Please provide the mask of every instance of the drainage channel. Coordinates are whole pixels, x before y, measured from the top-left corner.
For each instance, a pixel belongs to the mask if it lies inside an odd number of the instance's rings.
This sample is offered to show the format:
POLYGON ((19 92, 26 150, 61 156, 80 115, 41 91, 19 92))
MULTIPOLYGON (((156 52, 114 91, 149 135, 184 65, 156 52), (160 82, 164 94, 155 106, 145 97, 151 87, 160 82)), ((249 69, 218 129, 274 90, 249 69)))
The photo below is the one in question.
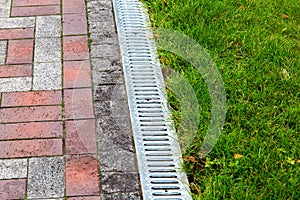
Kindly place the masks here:
POLYGON ((176 135, 173 129, 164 88, 164 83, 161 68, 155 52, 156 52, 155 45, 153 41, 153 35, 147 25, 150 23, 148 15, 140 2, 136 0, 113 0, 115 16, 117 27, 120 46, 127 93, 133 132, 137 155, 142 191, 144 200, 189 200, 193 198, 190 196, 187 178, 185 173, 181 171, 181 167, 182 159, 180 147, 176 139, 176 135))

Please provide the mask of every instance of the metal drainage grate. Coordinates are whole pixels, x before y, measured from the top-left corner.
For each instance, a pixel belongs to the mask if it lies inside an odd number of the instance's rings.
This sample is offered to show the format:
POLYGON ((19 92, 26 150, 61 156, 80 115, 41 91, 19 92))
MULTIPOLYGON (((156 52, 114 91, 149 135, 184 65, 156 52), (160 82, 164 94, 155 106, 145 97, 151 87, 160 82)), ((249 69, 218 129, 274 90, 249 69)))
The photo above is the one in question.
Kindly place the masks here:
POLYGON ((188 182, 185 173, 179 170, 182 162, 181 151, 174 132, 171 128, 172 124, 164 90, 164 84, 160 64, 155 54, 156 50, 152 39, 153 35, 147 26, 149 23, 148 15, 140 2, 136 0, 114 0, 114 9, 119 37, 123 65, 130 112, 133 128, 134 138, 136 149, 143 195, 144 200, 187 200, 192 199, 189 193, 188 182))

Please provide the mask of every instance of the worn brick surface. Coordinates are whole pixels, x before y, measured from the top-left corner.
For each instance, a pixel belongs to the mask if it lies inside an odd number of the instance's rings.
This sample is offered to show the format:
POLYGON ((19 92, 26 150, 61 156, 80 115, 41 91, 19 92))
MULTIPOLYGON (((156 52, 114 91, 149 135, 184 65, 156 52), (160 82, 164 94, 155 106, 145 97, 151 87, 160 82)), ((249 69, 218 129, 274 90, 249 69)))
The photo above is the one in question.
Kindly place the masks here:
POLYGON ((32 74, 32 66, 30 65, 2 65, 4 66, 0 66, 0 78, 13 77, 18 77, 31 76, 32 74))
POLYGON ((67 196, 76 196, 91 195, 91 196, 100 194, 100 187, 98 171, 99 167, 98 165, 98 161, 96 158, 89 156, 69 156, 66 160, 66 192, 67 196))
POLYGON ((95 130, 95 120, 93 119, 91 120, 81 120, 67 121, 65 125, 66 129, 66 153, 69 154, 84 154, 88 153, 95 154, 97 153, 96 138, 95 140, 96 135, 95 130))
POLYGON ((1 141, 0 144, 0 158, 8 158, 27 157, 45 156, 58 155, 62 155, 62 140, 60 139, 38 139, 36 140, 30 140, 8 141, 1 141))
POLYGON ((57 120, 61 120, 61 107, 59 106, 49 106, 41 107, 43 106, 39 107, 32 107, 12 108, 1 108, 0 111, 0 123, 17 122, 23 122, 40 121, 57 120))
POLYGON ((11 15, 15 17, 20 16, 38 16, 49 15, 60 14, 60 7, 61 6, 57 5, 45 6, 25 7, 13 7, 12 9, 12 13, 11 15))
POLYGON ((94 118, 93 104, 92 99, 92 92, 91 88, 87 88, 83 89, 72 89, 74 90, 68 89, 64 90, 65 106, 65 115, 66 119, 79 119, 94 118))
POLYGON ((45 5, 56 5, 54 4, 58 5, 60 4, 60 0, 13 0, 13 6, 28 6, 45 5))
POLYGON ((17 29, 8 29, 0 30, 0 40, 14 39, 29 38, 33 38, 34 34, 34 29, 32 28, 21 28, 17 29))
POLYGON ((64 52, 63 56, 64 60, 84 60, 89 59, 88 40, 87 36, 71 36, 69 37, 64 37, 63 40, 63 52, 64 52))
POLYGON ((26 184, 26 180, 24 179, 17 179, 13 180, 0 180, 0 199, 21 199, 25 198, 26 184))
POLYGON ((70 197, 66 199, 68 200, 101 200, 100 196, 88 196, 84 197, 70 197))
POLYGON ((62 122, 32 122, 28 123, 22 123, 4 124, 0 124, 0 140, 22 139, 41 138, 50 138, 61 137, 63 132, 62 127, 62 122))
POLYGON ((31 39, 29 40, 10 40, 8 44, 7 65, 8 64, 15 64, 32 63, 33 55, 33 40, 31 39))
POLYGON ((86 15, 84 14, 68 14, 63 16, 63 35, 70 35, 83 34, 87 34, 87 24, 86 15))
POLYGON ((63 14, 85 14, 86 11, 85 4, 84 0, 62 0, 63 10, 63 14))
POLYGON ((91 87, 91 72, 90 63, 87 59, 87 61, 77 61, 65 62, 64 65, 64 88, 70 88, 87 87, 91 87))
POLYGON ((27 106, 46 105, 50 105, 61 104, 62 102, 62 92, 60 91, 36 91, 28 92, 22 92, 4 93, 2 96, 2 102, 1 106, 3 107, 20 106, 27 106))

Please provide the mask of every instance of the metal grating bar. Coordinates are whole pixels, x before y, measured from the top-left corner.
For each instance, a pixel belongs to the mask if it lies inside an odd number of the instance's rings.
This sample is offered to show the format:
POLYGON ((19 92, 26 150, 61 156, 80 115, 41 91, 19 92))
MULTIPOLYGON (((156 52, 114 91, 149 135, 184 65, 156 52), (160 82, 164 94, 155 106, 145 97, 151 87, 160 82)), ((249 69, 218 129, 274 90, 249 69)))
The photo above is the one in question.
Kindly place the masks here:
POLYGON ((165 93, 164 88, 164 83, 160 65, 156 55, 156 51, 152 32, 148 29, 149 18, 141 3, 137 0, 113 0, 115 16, 120 44, 128 100, 136 149, 143 196, 145 200, 191 200, 186 174, 180 170, 182 159, 180 147, 176 140, 176 136, 173 129, 165 93))

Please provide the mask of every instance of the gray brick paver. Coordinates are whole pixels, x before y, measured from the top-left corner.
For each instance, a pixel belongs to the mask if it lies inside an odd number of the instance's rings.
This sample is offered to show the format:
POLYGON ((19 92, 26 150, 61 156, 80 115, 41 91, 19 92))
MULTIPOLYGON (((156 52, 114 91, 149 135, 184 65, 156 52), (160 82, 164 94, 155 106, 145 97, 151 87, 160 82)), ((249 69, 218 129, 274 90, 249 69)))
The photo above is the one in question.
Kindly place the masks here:
POLYGON ((4 160, 0 160, 0 179, 9 179, 26 178, 27 176, 27 159, 6 159, 4 160))
POLYGON ((29 158, 28 184, 27 189, 28 199, 42 198, 46 199, 53 198, 60 198, 64 196, 65 176, 65 166, 63 157, 43 157, 39 158, 29 158))
POLYGON ((61 16, 38 16, 36 19, 36 38, 47 37, 60 37, 61 35, 61 16))
POLYGON ((33 75, 34 73, 33 82, 33 90, 54 90, 61 89, 62 87, 62 74, 61 76, 62 70, 62 66, 60 62, 55 62, 57 63, 36 63, 34 64, 34 68, 33 75))

